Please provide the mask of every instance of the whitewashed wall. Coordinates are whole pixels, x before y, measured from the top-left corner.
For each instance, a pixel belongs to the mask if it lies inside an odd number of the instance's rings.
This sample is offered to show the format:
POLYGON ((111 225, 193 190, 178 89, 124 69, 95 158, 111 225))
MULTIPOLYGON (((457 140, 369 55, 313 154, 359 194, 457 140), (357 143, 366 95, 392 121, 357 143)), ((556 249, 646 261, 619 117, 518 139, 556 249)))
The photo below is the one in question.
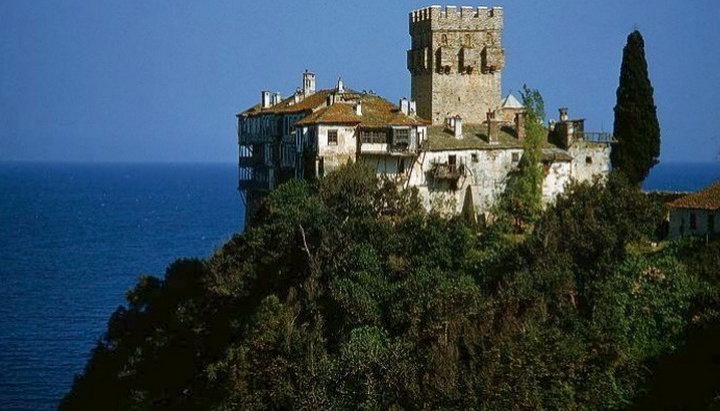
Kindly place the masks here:
POLYGON ((709 218, 714 218, 714 227, 713 234, 720 233, 720 211, 714 211, 694 209, 670 209, 669 238, 674 238, 693 235, 705 235, 709 230, 709 218), (690 227, 691 213, 695 213, 697 225, 694 229, 690 227))
POLYGON ((322 125, 318 125, 317 131, 318 152, 318 156, 324 158, 324 168, 326 174, 331 171, 350 160, 354 161, 357 146, 356 131, 356 126, 322 125), (338 139, 337 144, 328 144, 328 131, 337 129, 338 135, 338 139))
POLYGON ((580 182, 587 181, 591 181, 596 175, 605 176, 610 172, 610 146, 606 144, 590 143, 579 142, 571 146, 568 151, 573 158, 571 174, 573 179, 580 182))

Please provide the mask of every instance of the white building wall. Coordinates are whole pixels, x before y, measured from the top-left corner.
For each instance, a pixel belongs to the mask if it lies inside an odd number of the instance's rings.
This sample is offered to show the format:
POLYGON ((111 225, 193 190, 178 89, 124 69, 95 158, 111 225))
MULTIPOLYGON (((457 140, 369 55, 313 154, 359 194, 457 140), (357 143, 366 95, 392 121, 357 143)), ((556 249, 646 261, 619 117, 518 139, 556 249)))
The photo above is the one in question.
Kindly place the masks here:
POLYGON ((317 130, 318 156, 323 158, 325 174, 350 161, 354 161, 357 148, 356 126, 328 125, 318 125, 317 130), (329 144, 328 139, 328 131, 337 130, 338 138, 337 144, 329 144))
POLYGON ((572 164, 571 175, 574 180, 579 182, 590 181, 597 175, 603 176, 607 176, 611 169, 610 160, 610 152, 611 148, 609 144, 597 143, 576 142, 568 149, 568 153, 573 157, 572 164))
MULTIPOLYGON (((437 209, 440 204, 444 202, 446 212, 461 212, 466 189, 471 185, 474 204, 478 213, 488 212, 495 205, 506 186, 509 173, 517 166, 522 155, 522 149, 469 150, 426 151, 420 154, 409 176, 408 186, 418 187, 426 209, 437 209), (436 181, 432 176, 432 169, 435 162, 447 164, 450 155, 456 155, 456 164, 465 166, 465 175, 458 180, 454 190, 450 181, 436 181)), ((550 164, 547 169, 542 188, 543 205, 552 202, 564 189, 571 177, 571 163, 567 161, 559 161, 550 164)))
POLYGON ((669 238, 674 238, 695 235, 716 234, 720 233, 720 211, 715 211, 696 209, 674 208, 670 210, 669 233, 669 238), (696 223, 694 228, 691 227, 691 215, 694 214, 696 223), (711 234, 709 231, 711 217, 714 221, 714 226, 711 234))
POLYGON ((546 174, 543 181, 542 192, 542 199, 543 205, 547 205, 553 202, 558 195, 563 192, 566 186, 571 181, 571 162, 564 161, 551 163, 546 170, 546 174))

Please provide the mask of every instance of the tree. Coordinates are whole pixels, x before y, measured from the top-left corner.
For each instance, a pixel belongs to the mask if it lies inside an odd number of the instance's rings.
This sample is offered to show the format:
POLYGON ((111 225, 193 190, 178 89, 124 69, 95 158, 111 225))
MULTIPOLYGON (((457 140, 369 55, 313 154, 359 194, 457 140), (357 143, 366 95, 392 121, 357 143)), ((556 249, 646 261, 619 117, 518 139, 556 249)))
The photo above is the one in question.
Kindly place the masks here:
POLYGON ((539 91, 524 85, 521 95, 525 109, 525 138, 523 144, 524 152, 516 170, 510 174, 507 185, 499 206, 501 213, 509 216, 513 219, 516 230, 521 231, 524 226, 537 220, 542 209, 542 184, 544 176, 541 164, 542 146, 546 133, 543 123, 545 114, 543 99, 539 91))
POLYGON ((624 49, 617 95, 617 102, 615 108, 614 134, 618 141, 611 153, 612 166, 625 174, 632 183, 639 184, 643 181, 652 167, 657 164, 660 151, 660 130, 653 95, 653 88, 649 79, 644 49, 644 41, 640 32, 636 30, 629 35, 624 49))

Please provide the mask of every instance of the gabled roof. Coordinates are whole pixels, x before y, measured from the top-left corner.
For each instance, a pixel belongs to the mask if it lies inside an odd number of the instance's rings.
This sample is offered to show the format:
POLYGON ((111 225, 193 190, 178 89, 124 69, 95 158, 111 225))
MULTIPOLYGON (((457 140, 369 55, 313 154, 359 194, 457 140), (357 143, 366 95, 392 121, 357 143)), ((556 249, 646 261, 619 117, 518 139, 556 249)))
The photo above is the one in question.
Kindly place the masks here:
POLYGON ((381 128, 393 126, 402 126, 425 125, 425 120, 406 115, 396 106, 379 96, 348 91, 344 93, 339 93, 335 103, 330 106, 319 109, 308 116, 295 123, 296 126, 315 124, 357 124, 361 127, 370 128, 381 128), (355 114, 355 105, 359 101, 361 105, 361 115, 355 114))
POLYGON ((687 195, 671 202, 668 207, 674 208, 695 209, 716 210, 720 209, 720 180, 707 187, 695 193, 687 195))
POLYGON ((508 94, 502 102, 501 107, 501 108, 522 109, 525 107, 517 100, 513 94, 508 94))
POLYGON ((257 104, 241 113, 246 115, 281 114, 295 113, 310 110, 314 110, 321 106, 325 105, 327 98, 329 94, 336 91, 335 89, 325 89, 323 90, 319 90, 296 103, 295 102, 294 94, 271 107, 261 108, 260 104, 257 104))
POLYGON ((349 104, 341 103, 335 103, 333 105, 319 109, 308 116, 295 123, 298 126, 313 124, 357 124, 362 122, 362 117, 355 114, 353 107, 349 104))

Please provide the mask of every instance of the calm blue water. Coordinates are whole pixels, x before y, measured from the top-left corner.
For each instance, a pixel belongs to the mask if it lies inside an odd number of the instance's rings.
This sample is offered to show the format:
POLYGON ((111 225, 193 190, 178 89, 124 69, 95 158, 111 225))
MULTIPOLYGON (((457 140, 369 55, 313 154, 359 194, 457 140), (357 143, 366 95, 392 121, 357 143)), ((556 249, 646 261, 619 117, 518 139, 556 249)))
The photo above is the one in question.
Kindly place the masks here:
POLYGON ((53 409, 71 385, 74 374, 81 372, 95 341, 103 332, 110 314, 124 301, 124 295, 142 273, 163 275, 165 267, 177 257, 205 257, 242 227, 243 209, 237 190, 237 167, 232 165, 123 165, 0 164, 0 357, 0 409, 53 409))
MULTIPOLYGON (((53 409, 71 384, 74 374, 81 372, 96 339, 101 336, 109 316, 141 273, 162 275, 165 267, 177 257, 207 256, 243 226, 243 207, 236 190, 236 165, 100 165, 0 164, 0 359, 0 409, 53 409)), ((656 167, 646 181, 646 189, 696 189, 720 178, 720 163, 710 164, 663 164, 656 167)))
POLYGON ((720 161, 711 163, 662 163, 655 166, 650 172, 644 183, 644 188, 656 190, 696 190, 707 186, 720 179, 720 161))

